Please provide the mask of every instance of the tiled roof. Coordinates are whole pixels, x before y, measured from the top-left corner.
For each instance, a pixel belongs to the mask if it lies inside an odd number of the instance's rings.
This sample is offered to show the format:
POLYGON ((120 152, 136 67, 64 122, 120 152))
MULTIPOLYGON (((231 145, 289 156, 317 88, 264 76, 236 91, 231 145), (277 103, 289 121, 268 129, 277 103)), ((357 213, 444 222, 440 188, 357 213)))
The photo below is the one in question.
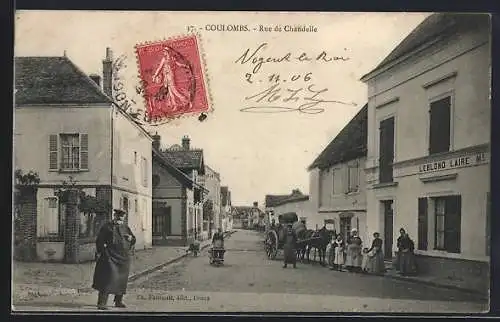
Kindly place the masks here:
POLYGON ((304 195, 299 189, 294 189, 291 194, 287 195, 266 195, 266 201, 265 199, 266 205, 264 206, 269 207, 274 207, 288 203, 309 200, 309 196, 308 195, 304 195))
POLYGON ((271 208, 269 207, 274 207, 282 201, 288 198, 291 195, 266 195, 265 198, 265 207, 271 208))
POLYGON ((112 100, 103 92, 99 86, 66 57, 15 57, 15 104, 80 104, 107 103, 111 104, 112 100))
POLYGON ((176 167, 184 171, 187 170, 192 170, 196 169, 200 175, 205 175, 205 169, 203 157, 203 150, 161 150, 163 156, 171 163, 176 167))
POLYGON ((187 186, 191 190, 193 186, 193 181, 187 175, 177 168, 166 159, 159 151, 154 148, 152 148, 153 160, 154 160, 158 161, 160 165, 164 167, 170 174, 180 182, 187 186))
POLYGON ((311 170, 315 168, 327 168, 333 165, 355 159, 366 155, 367 147, 367 129, 368 105, 366 104, 354 117, 340 132, 320 154, 309 167, 308 169, 311 170))
POLYGON ((470 27, 480 24, 489 23, 489 16, 484 14, 450 13, 437 13, 429 16, 412 31, 376 68, 366 75, 363 78, 384 66, 412 51, 425 43, 431 39, 456 32, 457 28, 461 26, 470 27))

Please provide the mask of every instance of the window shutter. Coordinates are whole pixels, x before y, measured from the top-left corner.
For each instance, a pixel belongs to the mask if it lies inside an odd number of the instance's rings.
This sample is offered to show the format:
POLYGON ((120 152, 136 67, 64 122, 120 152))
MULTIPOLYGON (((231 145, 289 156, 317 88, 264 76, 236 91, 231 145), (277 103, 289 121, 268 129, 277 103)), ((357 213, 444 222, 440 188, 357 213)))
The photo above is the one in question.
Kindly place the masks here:
POLYGON ((418 250, 427 250, 428 242, 428 201, 425 197, 423 198, 418 198, 418 250))
POLYGON ((461 196, 451 196, 446 198, 445 219, 445 248, 448 252, 455 253, 460 253, 461 233, 461 196))
POLYGON ((447 97, 442 99, 431 103, 430 112, 430 131, 429 152, 430 154, 444 152, 449 151, 450 145, 451 116, 451 97, 447 97))
POLYGON ((49 170, 58 170, 58 135, 49 135, 49 170))
POLYGON ((88 170, 88 160, 89 162, 88 155, 88 134, 80 134, 80 169, 83 170, 88 170))

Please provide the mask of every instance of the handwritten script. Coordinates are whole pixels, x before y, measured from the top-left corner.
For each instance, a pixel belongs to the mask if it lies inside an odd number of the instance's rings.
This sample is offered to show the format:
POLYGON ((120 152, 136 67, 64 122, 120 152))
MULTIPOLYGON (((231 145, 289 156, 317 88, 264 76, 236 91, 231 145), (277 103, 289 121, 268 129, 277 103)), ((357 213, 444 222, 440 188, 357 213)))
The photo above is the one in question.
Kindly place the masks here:
POLYGON ((239 110, 243 112, 262 113, 274 113, 293 112, 297 111, 301 113, 310 114, 318 114, 324 112, 324 108, 319 107, 320 104, 331 103, 354 106, 356 106, 356 103, 350 103, 337 100, 327 100, 322 98, 321 94, 328 92, 328 88, 318 89, 315 84, 311 84, 306 87, 292 88, 283 89, 279 84, 275 84, 265 90, 251 96, 246 96, 244 100, 255 103, 263 103, 263 105, 246 107, 239 110), (278 105, 282 103, 288 106, 278 105), (295 107, 289 107, 292 103, 295 107))
MULTIPOLYGON (((299 112, 305 114, 318 114, 325 111, 325 105, 337 104, 351 106, 357 106, 357 104, 336 99, 326 98, 323 96, 330 92, 328 88, 317 85, 312 72, 298 73, 289 75, 277 73, 269 75, 260 75, 265 66, 269 65, 318 63, 323 64, 342 63, 350 60, 349 57, 331 55, 324 50, 315 54, 311 54, 304 52, 297 54, 292 54, 292 52, 286 52, 280 55, 268 56, 262 54, 268 47, 268 43, 262 43, 254 49, 247 48, 233 63, 249 66, 252 69, 244 74, 244 80, 249 84, 257 85, 255 84, 267 83, 265 89, 259 89, 253 94, 243 99, 250 105, 239 110, 242 112, 259 113, 272 113, 299 112)), ((291 68, 287 67, 287 71, 291 68)))

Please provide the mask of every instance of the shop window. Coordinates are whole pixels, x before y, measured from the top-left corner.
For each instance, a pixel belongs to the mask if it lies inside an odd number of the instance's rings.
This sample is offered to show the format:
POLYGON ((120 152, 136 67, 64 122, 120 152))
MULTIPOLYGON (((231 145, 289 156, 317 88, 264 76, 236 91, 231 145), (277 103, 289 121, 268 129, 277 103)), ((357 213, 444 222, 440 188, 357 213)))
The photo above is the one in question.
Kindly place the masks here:
POLYGON ((443 250, 452 253, 460 253, 460 241, 461 219, 461 196, 449 196, 436 198, 435 199, 435 250, 443 250))
POLYGON ((429 113, 430 113, 429 148, 429 154, 448 152, 450 148, 451 113, 451 95, 431 103, 429 113))

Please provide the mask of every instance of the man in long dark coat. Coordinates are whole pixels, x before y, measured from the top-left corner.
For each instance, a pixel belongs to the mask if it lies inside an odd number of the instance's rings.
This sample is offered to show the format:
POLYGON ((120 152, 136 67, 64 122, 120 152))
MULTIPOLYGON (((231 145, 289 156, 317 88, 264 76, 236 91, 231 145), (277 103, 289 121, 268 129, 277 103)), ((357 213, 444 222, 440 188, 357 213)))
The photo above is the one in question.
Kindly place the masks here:
POLYGON ((296 252, 297 236, 295 232, 292 227, 292 224, 288 224, 285 228, 286 229, 284 243, 284 263, 283 268, 287 268, 287 264, 293 264, 293 267, 296 268, 296 261, 297 257, 296 252))
POLYGON ((109 294, 114 294, 115 307, 123 308, 127 306, 123 302, 123 296, 126 292, 127 285, 130 267, 130 251, 136 243, 136 239, 128 225, 124 223, 125 212, 121 210, 115 209, 113 221, 105 224, 99 231, 96 242, 96 249, 98 258, 94 274, 92 287, 100 292, 98 294, 97 308, 105 311, 109 294))

